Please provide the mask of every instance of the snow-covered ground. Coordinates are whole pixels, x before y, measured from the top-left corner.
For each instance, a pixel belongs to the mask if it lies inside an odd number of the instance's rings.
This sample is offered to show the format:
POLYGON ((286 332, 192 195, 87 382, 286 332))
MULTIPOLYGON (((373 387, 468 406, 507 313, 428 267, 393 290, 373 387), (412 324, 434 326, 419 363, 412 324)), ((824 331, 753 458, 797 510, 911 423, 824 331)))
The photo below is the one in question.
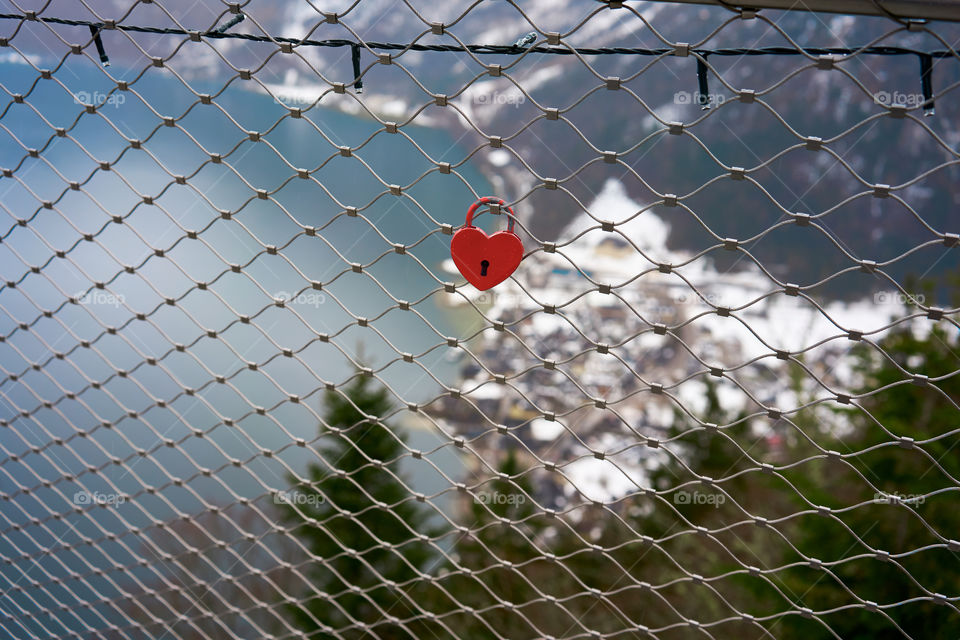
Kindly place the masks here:
MULTIPOLYGON (((792 388, 787 373, 788 363, 776 357, 777 350, 800 354, 821 380, 840 393, 853 383, 845 354, 855 343, 845 337, 851 329, 878 340, 901 309, 893 305, 876 305, 875 296, 855 302, 828 302, 821 309, 805 296, 791 296, 754 265, 734 271, 719 271, 709 254, 699 257, 666 248, 670 227, 657 214, 629 198, 622 184, 610 179, 588 207, 561 235, 556 253, 537 251, 527 256, 513 278, 486 293, 463 288, 489 319, 503 319, 539 358, 550 358, 593 397, 603 398, 623 417, 626 424, 591 423, 589 418, 559 416, 591 400, 555 371, 560 400, 538 382, 520 376, 511 383, 540 408, 557 412, 557 421, 533 418, 528 425, 533 451, 567 447, 562 471, 572 484, 566 494, 578 493, 590 500, 614 500, 645 485, 648 466, 655 461, 648 448, 629 445, 638 441, 638 433, 655 437, 674 422, 676 404, 666 396, 649 394, 647 384, 658 383, 696 416, 706 410, 706 379, 714 380, 721 405, 730 415, 774 408, 788 414, 812 398, 830 396, 808 375, 800 389, 792 388), (605 342, 621 360, 596 352, 594 345, 605 342), (612 294, 600 294, 595 283, 612 285, 612 294), (709 377, 709 367, 724 369, 724 378, 709 377), (613 221, 615 232, 602 231, 600 221, 613 221), (651 326, 662 322, 669 331, 659 336, 651 326), (716 314, 716 306, 731 308, 728 318, 716 314), (543 305, 557 305, 558 314, 544 313, 543 305), (658 272, 660 263, 674 266, 670 274, 658 272), (586 442, 587 448, 572 439, 573 432, 586 442), (572 325, 581 329, 588 339, 581 338, 572 325)), ((538 362, 501 333, 487 332, 472 350, 494 352, 501 370, 520 371, 538 362)), ((515 403, 508 388, 490 381, 490 376, 481 369, 461 386, 490 401, 502 397, 505 404, 515 403)), ((451 303, 464 302, 458 294, 449 296, 451 303)))

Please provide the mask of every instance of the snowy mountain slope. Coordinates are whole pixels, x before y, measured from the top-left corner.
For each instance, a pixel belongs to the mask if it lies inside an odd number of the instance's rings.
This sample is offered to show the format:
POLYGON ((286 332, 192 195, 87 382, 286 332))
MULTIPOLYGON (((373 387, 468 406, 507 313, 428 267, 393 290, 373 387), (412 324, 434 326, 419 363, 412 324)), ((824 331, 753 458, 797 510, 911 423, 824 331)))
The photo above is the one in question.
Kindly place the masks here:
MULTIPOLYGON (((748 185, 713 184, 687 203, 698 215, 670 215, 668 246, 696 252, 712 240, 703 234, 703 223, 721 237, 750 238, 782 220, 783 211, 824 213, 825 234, 770 233, 751 249, 758 258, 802 284, 820 280, 850 264, 843 252, 879 262, 893 259, 934 237, 927 226, 942 232, 960 231, 950 213, 960 202, 960 173, 953 154, 960 143, 960 109, 954 92, 938 96, 936 116, 919 122, 874 117, 885 114, 874 95, 915 99, 920 85, 916 58, 861 57, 842 66, 856 81, 839 71, 798 70, 809 62, 800 56, 771 58, 711 57, 710 89, 721 106, 705 114, 689 99, 697 89, 694 59, 626 56, 481 55, 478 61, 464 53, 406 52, 382 66, 364 49, 364 106, 384 119, 450 128, 466 151, 448 161, 476 164, 517 208, 526 228, 540 240, 552 240, 601 190, 608 179, 636 174, 624 183, 631 198, 651 202, 657 193, 689 194, 735 165, 749 169, 778 159, 752 175, 769 196, 748 185), (858 199, 836 206, 869 184, 902 185, 930 171, 900 194, 913 211, 893 200, 858 199), (831 152, 783 151, 798 144, 798 135, 825 139, 831 152), (671 121, 685 122, 697 139, 656 135, 671 121), (750 105, 733 101, 733 89, 757 90, 759 99, 750 105), (624 90, 606 91, 602 77, 622 77, 624 90), (543 191, 543 178, 560 179, 563 188, 554 194, 543 191), (616 165, 598 164, 600 151, 618 152, 616 165), (502 64, 507 75, 491 77, 481 64, 502 64), (557 123, 544 119, 547 107, 561 110, 557 123), (434 104, 434 95, 449 95, 447 107, 434 104), (492 147, 490 137, 502 138, 503 149, 492 147)), ((587 0, 532 0, 523 3, 348 0, 255 0, 243 6, 248 19, 232 30, 242 33, 389 42, 511 44, 534 28, 559 32, 568 46, 663 47, 664 41, 698 43, 718 29, 705 47, 788 46, 791 40, 809 46, 855 46, 873 42, 931 50, 944 45, 930 34, 900 32, 883 39, 893 26, 884 19, 802 13, 762 12, 769 19, 735 20, 724 8, 631 1, 628 9, 609 10, 587 0), (431 21, 450 25, 444 35, 427 34, 431 21), (324 12, 343 14, 336 24, 325 22, 324 12)), ((224 81, 243 69, 255 69, 252 81, 235 81, 253 91, 271 91, 289 106, 309 107, 334 82, 352 82, 349 48, 298 47, 293 54, 279 54, 273 45, 234 40, 182 46, 183 37, 137 34, 134 44, 124 33, 107 32, 103 39, 115 64, 142 67, 150 56, 164 57, 183 47, 167 65, 188 80, 224 81)), ((81 3, 54 0, 43 13, 82 19, 123 19, 125 23, 206 29, 229 18, 222 4, 178 0, 131 6, 126 0, 98 1, 95 16, 81 3)), ((898 280, 908 273, 935 275, 955 267, 960 259, 928 248, 890 266, 887 271, 898 280)), ((65 47, 44 26, 28 23, 17 33, 16 46, 27 54, 46 56, 65 47)), ((824 285, 831 296, 847 297, 881 284, 844 276, 824 285)), ((960 80, 960 62, 945 60, 935 63, 933 81, 938 93, 960 80)), ((320 104, 366 116, 364 109, 353 97, 328 94, 320 104)), ((89 42, 85 29, 62 26, 54 29, 66 42, 89 42)), ((934 30, 949 43, 958 40, 960 26, 936 23, 934 30)))

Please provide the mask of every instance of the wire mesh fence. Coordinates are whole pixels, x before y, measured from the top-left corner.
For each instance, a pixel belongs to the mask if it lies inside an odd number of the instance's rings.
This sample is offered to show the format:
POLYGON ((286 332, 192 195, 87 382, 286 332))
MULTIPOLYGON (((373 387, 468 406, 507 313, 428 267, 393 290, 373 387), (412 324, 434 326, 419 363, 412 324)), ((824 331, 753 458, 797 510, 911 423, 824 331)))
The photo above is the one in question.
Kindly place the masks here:
MULTIPOLYGON (((959 627, 959 312, 948 276, 958 263, 959 27, 894 16, 871 18, 628 2, 497 3, 327 2, 200 4, 168 0, 28 4, 9 0, 0 16, 0 209, 0 559, 0 624, 6 637, 165 638, 756 638, 951 637, 959 627), (450 240, 471 202, 494 193, 508 204, 527 252, 515 274, 493 290, 476 291, 451 267, 450 240)), ((506 209, 492 204, 476 220, 489 227, 506 209)))

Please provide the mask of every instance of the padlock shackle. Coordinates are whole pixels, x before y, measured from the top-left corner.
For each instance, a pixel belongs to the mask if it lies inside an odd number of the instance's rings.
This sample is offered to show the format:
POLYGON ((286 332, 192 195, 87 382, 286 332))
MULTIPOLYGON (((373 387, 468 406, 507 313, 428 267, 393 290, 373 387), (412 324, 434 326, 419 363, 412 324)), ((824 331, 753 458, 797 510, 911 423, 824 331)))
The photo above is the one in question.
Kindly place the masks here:
POLYGON ((513 210, 501 199, 494 197, 482 197, 470 206, 467 212, 465 226, 469 228, 473 228, 472 220, 475 213, 483 204, 498 204, 504 207, 508 213, 508 226, 507 230, 512 233, 515 225, 515 215, 513 210))

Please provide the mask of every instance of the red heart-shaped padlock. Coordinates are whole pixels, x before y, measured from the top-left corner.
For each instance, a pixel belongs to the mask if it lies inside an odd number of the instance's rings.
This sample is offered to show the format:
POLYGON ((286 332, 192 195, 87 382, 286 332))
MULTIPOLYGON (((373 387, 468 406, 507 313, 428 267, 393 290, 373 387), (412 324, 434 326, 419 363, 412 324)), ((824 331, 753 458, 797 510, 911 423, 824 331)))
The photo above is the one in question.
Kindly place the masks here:
POLYGON ((465 226, 459 229, 454 235, 451 242, 451 256, 460 273, 479 290, 483 291, 489 289, 505 280, 516 270, 523 256, 523 247, 521 239, 513 230, 515 219, 513 210, 498 198, 484 197, 477 201, 468 209, 465 226), (508 230, 499 231, 489 236, 482 230, 472 225, 473 215, 482 204, 498 204, 505 207, 509 216, 508 230))

